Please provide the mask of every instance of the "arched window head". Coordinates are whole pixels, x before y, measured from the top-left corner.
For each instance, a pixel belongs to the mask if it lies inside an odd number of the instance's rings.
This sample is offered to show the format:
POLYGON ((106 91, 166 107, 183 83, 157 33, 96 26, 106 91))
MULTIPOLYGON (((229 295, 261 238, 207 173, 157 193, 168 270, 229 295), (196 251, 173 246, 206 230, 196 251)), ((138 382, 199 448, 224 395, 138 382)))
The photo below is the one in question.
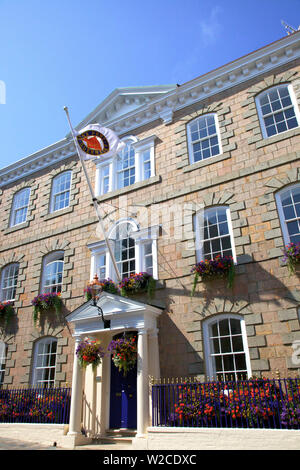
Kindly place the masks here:
POLYGON ((189 151, 190 162, 193 163, 213 157, 221 153, 221 147, 217 116, 216 114, 206 114, 195 119, 187 125, 187 132, 189 151))
POLYGON ((207 375, 216 379, 223 380, 235 380, 244 379, 251 376, 250 361, 247 340, 244 318, 233 314, 222 314, 210 318, 203 322, 203 330, 207 375))
POLYGON ((50 208, 50 212, 54 212, 65 208, 69 206, 70 202, 70 195, 72 172, 70 171, 66 171, 59 174, 53 178, 52 184, 51 195, 50 208))
POLYGON ((0 301, 11 301, 15 300, 17 285, 19 269, 19 263, 12 263, 7 265, 2 269, 1 276, 1 284, 0 301))
POLYGON ((296 244, 300 242, 300 183, 292 186, 287 187, 280 191, 276 194, 276 198, 280 220, 285 244, 294 243, 296 244))
POLYGON ((43 261, 42 279, 41 288, 42 293, 55 293, 61 292, 62 288, 63 277, 64 259, 64 251, 56 251, 58 252, 53 252, 46 256, 43 261))
POLYGON ((30 194, 30 188, 24 188, 16 193, 14 196, 12 206, 9 225, 12 227, 26 222, 29 202, 30 194))
POLYGON ((299 126, 299 112, 297 102, 293 90, 292 85, 288 84, 283 84, 268 89, 259 94, 256 98, 256 103, 262 131, 263 137, 267 138, 281 133, 299 126))
POLYGON ((52 337, 46 337, 39 340, 35 343, 34 350, 34 354, 32 374, 32 385, 37 386, 44 388, 54 387, 55 383, 56 362, 57 358, 57 339, 52 337))

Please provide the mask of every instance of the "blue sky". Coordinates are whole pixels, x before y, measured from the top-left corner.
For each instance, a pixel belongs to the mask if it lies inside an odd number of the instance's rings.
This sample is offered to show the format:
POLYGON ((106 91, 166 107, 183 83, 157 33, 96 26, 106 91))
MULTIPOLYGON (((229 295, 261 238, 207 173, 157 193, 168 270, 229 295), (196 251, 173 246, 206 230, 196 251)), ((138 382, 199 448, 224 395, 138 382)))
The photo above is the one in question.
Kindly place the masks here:
POLYGON ((75 126, 117 87, 183 83, 249 53, 286 35, 280 20, 298 28, 300 21, 300 0, 189 0, 90 0, 86 2, 82 0, 0 0, 0 80, 6 87, 6 103, 0 105, 0 128, 1 136, 0 169, 63 138, 69 131, 63 106, 68 105, 72 121, 75 126))

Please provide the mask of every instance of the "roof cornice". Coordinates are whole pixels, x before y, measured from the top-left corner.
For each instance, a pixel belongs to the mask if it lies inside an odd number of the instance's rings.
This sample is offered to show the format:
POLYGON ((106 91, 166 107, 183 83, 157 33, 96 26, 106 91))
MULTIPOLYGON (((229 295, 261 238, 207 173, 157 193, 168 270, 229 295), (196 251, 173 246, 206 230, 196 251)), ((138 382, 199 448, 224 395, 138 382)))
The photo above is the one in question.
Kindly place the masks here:
POLYGON ((152 101, 148 105, 140 108, 135 112, 123 116, 116 121, 112 120, 105 123, 105 125, 110 127, 116 131, 119 135, 123 135, 139 127, 157 119, 161 119, 167 124, 172 122, 174 113, 179 110, 196 103, 206 100, 207 98, 273 70, 294 60, 300 58, 300 31, 281 39, 271 44, 246 55, 236 60, 183 84, 152 101))
MULTIPOLYGON (((165 124, 171 123, 175 112, 196 103, 203 101, 212 96, 273 70, 294 60, 300 58, 300 30, 287 36, 242 57, 181 85, 165 85, 161 86, 120 88, 115 90, 76 127, 80 128, 96 120, 98 116, 102 117, 101 124, 114 130, 118 135, 123 136, 142 126, 161 119, 165 124), (118 108, 121 99, 129 94, 138 95, 144 98, 151 94, 151 99, 141 99, 135 108, 127 112, 110 117, 109 112, 110 107, 118 108)), ((74 145, 69 134, 64 139, 43 149, 0 170, 0 187, 13 182, 74 155, 74 145)))

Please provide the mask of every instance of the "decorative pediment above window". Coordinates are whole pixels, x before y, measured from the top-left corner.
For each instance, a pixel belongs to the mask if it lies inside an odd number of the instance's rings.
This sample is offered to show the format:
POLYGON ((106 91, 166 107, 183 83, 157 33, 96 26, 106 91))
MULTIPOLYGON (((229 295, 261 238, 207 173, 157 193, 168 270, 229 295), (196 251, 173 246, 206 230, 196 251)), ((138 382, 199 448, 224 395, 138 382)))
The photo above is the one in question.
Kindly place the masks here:
MULTIPOLYGON (((105 320, 110 320, 110 330, 118 330, 144 328, 151 330, 156 328, 156 318, 162 313, 162 309, 150 305, 109 293, 102 292, 99 297, 97 304, 102 309, 105 320)), ((91 334, 102 331, 106 331, 102 319, 97 307, 93 305, 93 301, 88 301, 69 314, 66 319, 69 323, 73 323, 75 328, 74 335, 91 334)))

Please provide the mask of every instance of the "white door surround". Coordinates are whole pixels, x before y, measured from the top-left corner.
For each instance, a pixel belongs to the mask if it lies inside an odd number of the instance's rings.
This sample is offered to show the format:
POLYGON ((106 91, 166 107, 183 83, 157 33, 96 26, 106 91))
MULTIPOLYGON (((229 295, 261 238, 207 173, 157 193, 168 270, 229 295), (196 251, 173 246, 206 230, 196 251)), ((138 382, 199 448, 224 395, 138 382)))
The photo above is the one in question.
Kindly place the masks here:
MULTIPOLYGON (((81 434, 81 413, 77 411, 82 409, 82 393, 84 386, 83 373, 79 365, 76 354, 76 350, 80 341, 87 337, 98 338, 105 348, 116 333, 135 330, 138 335, 137 387, 137 438, 145 435, 147 428, 150 424, 149 375, 160 377, 158 340, 157 317, 162 313, 162 309, 127 298, 105 292, 101 292, 97 304, 102 309, 105 320, 110 320, 110 328, 105 328, 101 316, 92 301, 88 301, 69 314, 66 319, 73 327, 73 334, 75 341, 70 418, 68 435, 76 436, 81 434)), ((92 389, 94 390, 95 381, 100 382, 101 388, 101 400, 100 423, 101 434, 104 434, 109 425, 110 369, 110 359, 108 356, 103 359, 101 367, 101 375, 91 374, 84 374, 92 376, 92 389)), ((91 420, 95 421, 95 417, 91 420)))

